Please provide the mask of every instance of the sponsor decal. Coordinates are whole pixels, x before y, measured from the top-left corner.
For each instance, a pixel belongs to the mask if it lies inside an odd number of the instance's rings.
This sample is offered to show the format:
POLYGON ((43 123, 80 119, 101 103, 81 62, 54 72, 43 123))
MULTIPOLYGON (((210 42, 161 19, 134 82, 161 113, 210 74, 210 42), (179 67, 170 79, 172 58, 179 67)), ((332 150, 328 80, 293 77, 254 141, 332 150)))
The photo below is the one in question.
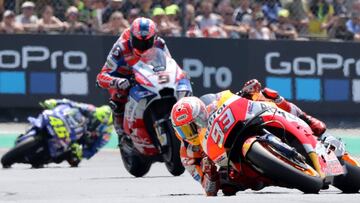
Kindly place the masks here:
POLYGON ((60 50, 51 51, 47 46, 23 46, 16 50, 4 49, 0 50, 0 94, 45 94, 54 95, 58 94, 65 95, 88 95, 88 58, 86 53, 82 51, 70 50, 66 51, 60 50))
POLYGON ((202 78, 203 82, 203 87, 208 88, 216 87, 221 88, 229 88, 232 82, 232 73, 230 69, 230 68, 223 66, 217 68, 215 67, 209 66, 205 66, 200 59, 188 58, 184 58, 183 61, 183 67, 184 69, 188 74, 191 78, 202 78))

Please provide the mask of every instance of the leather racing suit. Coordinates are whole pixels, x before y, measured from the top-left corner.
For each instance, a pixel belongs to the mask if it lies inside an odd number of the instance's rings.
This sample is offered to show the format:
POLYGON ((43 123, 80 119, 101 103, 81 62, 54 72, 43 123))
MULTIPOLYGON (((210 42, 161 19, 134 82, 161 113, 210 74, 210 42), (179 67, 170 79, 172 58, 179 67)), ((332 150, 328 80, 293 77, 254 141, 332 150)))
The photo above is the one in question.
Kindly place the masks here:
MULTIPOLYGON (((117 133, 120 139, 124 133, 123 128, 123 119, 126 101, 129 93, 128 89, 124 90, 118 89, 115 84, 116 84, 116 80, 123 79, 129 79, 133 76, 133 72, 131 67, 139 61, 140 58, 141 57, 133 53, 133 49, 131 45, 130 38, 130 28, 127 28, 122 34, 119 38, 114 44, 109 54, 108 55, 105 63, 99 74, 97 76, 97 85, 103 88, 108 90, 110 94, 110 107, 112 108, 114 117, 114 125, 117 133)), ((164 40, 158 36, 154 42, 154 47, 162 49, 170 55, 164 40)))

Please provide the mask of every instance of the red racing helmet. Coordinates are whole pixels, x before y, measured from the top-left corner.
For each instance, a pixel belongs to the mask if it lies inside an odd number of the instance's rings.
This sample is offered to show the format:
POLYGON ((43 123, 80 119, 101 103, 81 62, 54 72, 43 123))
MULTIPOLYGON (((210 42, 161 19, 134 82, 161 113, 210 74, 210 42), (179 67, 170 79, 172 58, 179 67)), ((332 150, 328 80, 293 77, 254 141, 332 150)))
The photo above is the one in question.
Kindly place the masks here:
POLYGON ((208 115, 205 104, 197 97, 184 97, 177 102, 173 107, 171 113, 171 118, 173 126, 178 136, 182 139, 188 142, 193 145, 199 145, 200 143, 198 132, 201 128, 205 128, 207 124, 208 115))
POLYGON ((139 56, 147 50, 153 47, 156 36, 156 24, 150 19, 142 17, 139 17, 134 20, 131 25, 130 30, 130 39, 131 45, 133 49, 134 54, 139 56))

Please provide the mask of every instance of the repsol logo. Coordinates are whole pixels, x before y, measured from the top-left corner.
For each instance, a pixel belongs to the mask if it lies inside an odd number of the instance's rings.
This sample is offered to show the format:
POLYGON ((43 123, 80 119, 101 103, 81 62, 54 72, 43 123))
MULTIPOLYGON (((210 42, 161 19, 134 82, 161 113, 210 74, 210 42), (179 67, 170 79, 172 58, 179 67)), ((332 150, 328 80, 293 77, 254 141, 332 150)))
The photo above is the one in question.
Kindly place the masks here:
POLYGON ((209 132, 210 132, 213 125, 213 123, 217 116, 218 116, 222 113, 226 106, 224 103, 221 107, 220 107, 214 112, 209 116, 207 128, 205 136, 205 139, 207 139, 209 132))
POLYGON ((0 50, 0 68, 7 69, 15 69, 21 67, 25 69, 29 68, 30 63, 42 63, 46 62, 50 64, 51 69, 55 69, 62 64, 66 69, 71 70, 83 70, 87 69, 87 53, 80 51, 63 51, 59 50, 52 52, 47 47, 43 46, 22 46, 20 51, 16 50, 0 50))
POLYGON ((205 66, 202 62, 202 61, 198 59, 188 58, 184 58, 183 61, 183 69, 188 73, 190 77, 195 78, 202 78, 204 87, 209 88, 213 87, 215 85, 220 88, 227 88, 231 85, 232 81, 232 74, 231 70, 227 67, 223 66, 216 68, 217 67, 205 66), (216 81, 214 85, 212 81, 216 81))
POLYGON ((279 52, 270 52, 265 55, 265 62, 266 72, 277 75, 285 75, 293 73, 298 76, 305 76, 309 75, 316 76, 322 76, 326 70, 327 71, 342 70, 344 76, 349 77, 351 72, 355 72, 356 76, 360 76, 360 59, 349 58, 345 58, 339 54, 331 53, 320 53, 316 54, 315 58, 306 56, 302 57, 296 57, 290 60, 286 60, 280 59, 281 55, 279 52))

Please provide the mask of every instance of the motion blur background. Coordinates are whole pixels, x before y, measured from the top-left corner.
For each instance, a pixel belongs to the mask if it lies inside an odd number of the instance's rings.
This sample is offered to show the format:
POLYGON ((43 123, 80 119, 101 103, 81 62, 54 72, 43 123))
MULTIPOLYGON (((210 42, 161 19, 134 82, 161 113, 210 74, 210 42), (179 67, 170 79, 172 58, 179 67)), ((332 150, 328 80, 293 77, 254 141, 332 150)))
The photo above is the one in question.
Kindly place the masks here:
POLYGON ((219 91, 225 89, 239 90, 244 82, 256 77, 265 85, 277 90, 286 98, 296 103, 306 111, 326 119, 338 127, 355 126, 359 124, 360 80, 359 40, 360 36, 360 0, 164 0, 37 0, 32 1, 14 0, 0 0, 0 88, 0 121, 24 121, 27 115, 35 115, 39 111, 38 102, 47 98, 68 98, 98 105, 107 103, 107 93, 95 86, 96 75, 100 70, 111 47, 118 37, 136 17, 143 16, 151 18, 157 23, 160 36, 164 37, 173 56, 180 66, 186 70, 192 78, 195 95, 219 91))

